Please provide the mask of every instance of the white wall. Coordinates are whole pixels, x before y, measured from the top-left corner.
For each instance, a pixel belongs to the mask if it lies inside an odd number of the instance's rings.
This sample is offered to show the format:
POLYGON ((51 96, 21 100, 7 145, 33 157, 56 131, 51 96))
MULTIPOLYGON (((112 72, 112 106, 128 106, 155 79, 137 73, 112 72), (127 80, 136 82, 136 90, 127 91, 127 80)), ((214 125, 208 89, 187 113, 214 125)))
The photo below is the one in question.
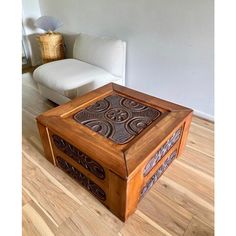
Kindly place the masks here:
POLYGON ((35 20, 41 16, 41 14, 39 4, 39 0, 22 0, 22 21, 26 36, 25 39, 27 43, 28 48, 32 65, 34 66, 40 64, 41 64, 41 58, 40 49, 38 43, 36 39, 37 33, 43 32, 39 29, 35 28, 34 24, 35 20))
POLYGON ((209 118, 213 117, 214 98, 213 89, 214 82, 213 77, 213 0, 101 0, 97 1, 91 0, 39 0, 42 15, 49 15, 57 17, 63 21, 64 25, 61 29, 62 32, 68 32, 75 33, 80 32, 117 37, 127 41, 127 65, 126 84, 130 87, 192 108, 199 112, 200 114, 209 118))

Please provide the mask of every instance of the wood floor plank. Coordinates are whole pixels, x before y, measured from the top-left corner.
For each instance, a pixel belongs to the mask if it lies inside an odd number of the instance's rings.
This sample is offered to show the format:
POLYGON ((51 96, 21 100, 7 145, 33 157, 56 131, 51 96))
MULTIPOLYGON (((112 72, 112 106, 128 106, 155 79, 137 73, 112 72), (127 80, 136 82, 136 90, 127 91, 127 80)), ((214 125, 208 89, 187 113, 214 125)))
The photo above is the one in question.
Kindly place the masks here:
POLYGON ((188 137, 188 139, 186 145, 190 147, 195 150, 197 150, 213 158, 214 156, 214 136, 212 132, 207 131, 204 129, 198 129, 200 128, 193 125, 191 125, 190 130, 188 137))
POLYGON ((37 205, 32 201, 31 201, 25 205, 22 210, 23 214, 23 225, 24 225, 22 234, 23 236, 34 235, 38 235, 43 236, 45 235, 50 236, 54 235, 54 233, 57 229, 57 227, 37 205))
POLYGON ((210 175, 200 170, 194 166, 188 165, 185 163, 180 161, 180 157, 175 163, 192 172, 193 172, 198 175, 204 178, 213 183, 214 181, 214 180, 213 176, 210 175))
POLYGON ((82 230, 77 226, 75 222, 70 219, 72 218, 68 218, 64 223, 60 225, 55 235, 60 236, 67 236, 65 235, 74 236, 85 236, 82 230))
POLYGON ((192 217, 192 215, 186 210, 174 202, 170 200, 160 193, 151 190, 146 194, 145 198, 140 201, 138 208, 144 214, 150 218, 156 223, 166 230, 166 231, 172 235, 183 235, 192 217))
POLYGON ((28 87, 32 89, 33 90, 35 90, 35 92, 38 92, 37 84, 36 83, 32 78, 33 78, 33 73, 31 72, 27 72, 29 73, 24 73, 22 76, 23 82, 23 86, 24 84, 23 88, 28 87))
POLYGON ((135 235, 138 236, 165 236, 171 236, 171 234, 169 233, 159 225, 153 221, 140 211, 138 209, 128 220, 124 226, 121 230, 119 235, 129 236, 133 236, 135 231, 135 235))
POLYGON ((201 126, 193 122, 191 124, 190 131, 195 134, 202 135, 200 136, 206 137, 211 140, 215 139, 214 138, 214 132, 210 129, 206 128, 203 126, 201 126))
POLYGON ((214 159, 205 154, 193 149, 190 147, 186 147, 184 152, 183 153, 179 159, 178 157, 178 161, 184 163, 189 166, 199 170, 200 171, 213 177, 214 177, 214 159))
POLYGON ((164 176, 161 177, 161 178, 156 185, 155 185, 153 190, 158 192, 162 194, 171 200, 175 202, 191 213, 191 214, 196 216, 207 224, 212 227, 214 226, 214 215, 213 206, 208 203, 202 199, 197 195, 193 193, 187 189, 178 184, 174 181, 164 176))
POLYGON ((181 165, 179 165, 177 160, 172 163, 172 164, 167 170, 164 175, 165 176, 177 183, 178 185, 182 186, 201 198, 209 204, 212 205, 214 204, 214 182, 195 172, 191 171, 191 169, 188 169, 181 165))
POLYGON ((46 99, 41 97, 42 96, 38 93, 37 93, 30 88, 26 87, 25 86, 22 92, 22 100, 23 100, 22 104, 22 108, 32 113, 35 117, 44 111, 45 111, 50 109, 54 107, 48 104, 46 99), (36 104, 34 99, 36 99, 37 101, 37 103, 36 104), (33 100, 32 98, 33 96, 34 98, 33 100))
POLYGON ((38 132, 37 129, 37 125, 33 115, 27 111, 23 109, 22 110, 22 115, 24 118, 22 121, 22 132, 23 132, 25 137, 29 137, 35 135, 36 137, 38 132))
POLYGON ((25 74, 23 79, 22 94, 22 108, 27 111, 29 112, 35 117, 44 111, 46 111, 58 105, 41 96, 37 88, 36 84, 29 75, 33 76, 29 73, 28 73, 26 74, 25 74))
POLYGON ((212 228, 205 224, 201 221, 194 217, 188 227, 184 235, 185 236, 213 236, 214 234, 214 230, 212 228))
POLYGON ((63 192, 63 191, 53 184, 47 176, 45 176, 39 168, 31 162, 23 155, 23 183, 24 189, 27 193, 32 199, 50 218, 56 225, 60 225, 67 218, 79 208, 79 204, 70 197, 63 192))
POLYGON ((69 190, 65 188, 63 184, 60 183, 62 182, 57 181, 57 179, 52 176, 51 173, 48 172, 43 168, 35 161, 32 159, 31 159, 29 155, 25 153, 23 153, 32 164, 38 167, 42 173, 46 177, 57 187, 61 190, 72 199, 80 205, 82 205, 81 201, 72 194, 69 190))
POLYGON ((201 118, 197 116, 193 116, 192 120, 192 124, 193 122, 194 124, 200 126, 198 127, 202 127, 212 131, 213 133, 214 129, 214 122, 209 121, 201 118))
POLYGON ((36 228, 35 226, 27 217, 26 213, 24 212, 22 212, 22 236, 41 236, 41 235, 37 228, 38 228, 39 224, 36 224, 36 228))
POLYGON ((89 209, 83 206, 81 206, 79 210, 67 219, 64 223, 59 226, 56 235, 61 236, 70 235, 70 236, 74 235, 78 235, 95 236, 95 235, 102 236, 106 235, 113 236, 117 236, 118 232, 112 227, 109 226, 98 217, 89 209))
POLYGON ((28 194, 23 190, 22 191, 22 207, 26 204, 32 200, 28 194))

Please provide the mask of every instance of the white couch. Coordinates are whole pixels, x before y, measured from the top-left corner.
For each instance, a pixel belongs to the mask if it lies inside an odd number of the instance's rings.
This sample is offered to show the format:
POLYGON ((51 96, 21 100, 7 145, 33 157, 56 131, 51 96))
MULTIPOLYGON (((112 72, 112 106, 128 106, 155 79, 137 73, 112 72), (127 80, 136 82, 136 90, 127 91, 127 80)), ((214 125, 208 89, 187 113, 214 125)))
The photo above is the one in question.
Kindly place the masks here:
POLYGON ((34 71, 33 76, 34 79, 37 83, 40 93, 47 98, 58 104, 61 104, 67 102, 77 96, 80 96, 92 90, 111 82, 117 83, 125 86, 125 75, 126 53, 126 43, 120 40, 93 36, 81 33, 77 37, 74 44, 73 53, 73 58, 56 61, 41 65, 34 71))

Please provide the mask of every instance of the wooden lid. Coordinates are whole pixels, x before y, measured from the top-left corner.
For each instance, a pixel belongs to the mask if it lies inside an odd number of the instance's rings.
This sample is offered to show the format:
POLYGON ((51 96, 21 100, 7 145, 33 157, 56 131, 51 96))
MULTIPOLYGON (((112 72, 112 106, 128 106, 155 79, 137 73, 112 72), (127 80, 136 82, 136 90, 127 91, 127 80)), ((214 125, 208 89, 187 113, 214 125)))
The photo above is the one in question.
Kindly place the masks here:
POLYGON ((113 94, 106 97, 100 100, 80 111, 76 113, 73 117, 77 122, 86 126, 92 130, 109 139, 118 144, 123 144, 127 143, 133 139, 155 120, 162 115, 161 111, 145 105, 132 99, 117 94, 113 94))
POLYGON ((156 98, 130 89, 116 84, 111 83, 66 103, 50 110, 37 117, 38 122, 48 127, 49 129, 58 134, 86 153, 91 157, 95 157, 99 161, 105 166, 124 178, 128 178, 149 154, 156 148, 159 143, 179 125, 192 111, 191 109, 156 98))

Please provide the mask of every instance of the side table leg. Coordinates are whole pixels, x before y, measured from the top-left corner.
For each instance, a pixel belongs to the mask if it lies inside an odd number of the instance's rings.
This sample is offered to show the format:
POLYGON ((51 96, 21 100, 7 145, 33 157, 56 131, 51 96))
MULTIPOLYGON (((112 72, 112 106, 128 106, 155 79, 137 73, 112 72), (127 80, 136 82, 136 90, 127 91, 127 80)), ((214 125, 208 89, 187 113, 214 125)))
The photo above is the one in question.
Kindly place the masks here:
POLYGON ((52 163, 54 165, 56 165, 55 160, 55 159, 51 143, 49 135, 48 128, 41 124, 42 123, 37 122, 39 133, 41 137, 42 144, 43 146, 46 159, 52 163))

